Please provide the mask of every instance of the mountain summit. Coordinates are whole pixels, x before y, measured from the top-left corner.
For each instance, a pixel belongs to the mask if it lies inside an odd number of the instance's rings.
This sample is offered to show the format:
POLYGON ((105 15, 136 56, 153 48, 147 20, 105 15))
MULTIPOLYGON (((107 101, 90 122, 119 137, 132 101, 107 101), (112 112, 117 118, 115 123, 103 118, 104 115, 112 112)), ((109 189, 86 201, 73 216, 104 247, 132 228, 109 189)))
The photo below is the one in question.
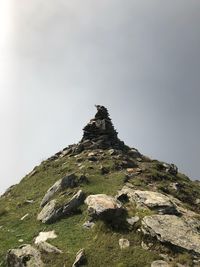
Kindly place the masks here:
POLYGON ((97 105, 97 113, 83 129, 83 137, 78 144, 70 145, 44 161, 23 178, 20 183, 9 188, 0 198, 0 267, 74 267, 82 266, 95 267, 200 267, 200 189, 199 182, 191 180, 183 174, 179 173, 177 166, 173 164, 151 159, 141 154, 137 149, 129 147, 120 140, 111 120, 107 109, 103 106, 97 105))

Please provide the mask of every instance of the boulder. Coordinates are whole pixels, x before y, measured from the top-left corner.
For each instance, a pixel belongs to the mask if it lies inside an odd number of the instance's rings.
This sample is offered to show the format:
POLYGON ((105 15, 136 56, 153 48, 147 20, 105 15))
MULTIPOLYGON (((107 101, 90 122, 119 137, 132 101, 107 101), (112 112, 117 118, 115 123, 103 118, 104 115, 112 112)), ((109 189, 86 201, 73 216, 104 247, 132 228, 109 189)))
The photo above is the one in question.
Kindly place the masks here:
POLYGON ((95 195, 91 195, 86 198, 85 202, 88 206, 88 210, 89 214, 93 217, 100 217, 106 219, 108 219, 114 216, 115 217, 121 215, 122 207, 121 203, 111 196, 110 196, 103 194, 97 194, 95 195))
POLYGON ((84 249, 82 249, 78 251, 76 255, 76 258, 72 266, 73 267, 78 267, 84 264, 85 264, 86 260, 86 258, 85 254, 84 249))
POLYGON ((71 174, 66 176, 61 179, 58 180, 54 185, 50 187, 45 195, 42 200, 40 206, 43 207, 49 202, 56 193, 56 192, 64 190, 67 188, 72 188, 76 186, 77 186, 77 176, 75 174, 71 174))
POLYGON ((153 215, 151 216, 147 216, 143 218, 142 223, 142 229, 145 234, 155 237, 160 241, 166 243, 171 244, 177 247, 188 251, 189 252, 193 252, 200 255, 200 236, 199 232, 200 222, 194 219, 194 220, 187 221, 187 219, 173 215, 153 215))
POLYGON ((128 197, 129 201, 136 203, 138 207, 146 207, 152 210, 154 210, 161 214, 179 214, 176 204, 173 202, 169 196, 156 192, 152 191, 149 191, 135 190, 126 186, 124 186, 120 192, 119 190, 117 197, 119 200, 128 197))
POLYGON ((169 264, 165 261, 161 260, 157 260, 157 261, 152 262, 151 267, 169 267, 169 264))
POLYGON ((8 251, 6 259, 8 267, 40 267, 44 266, 44 265, 41 259, 41 255, 39 251, 30 245, 24 245, 16 249, 12 249, 8 251))
POLYGON ((126 220, 129 225, 133 226, 138 222, 140 218, 137 216, 133 216, 135 217, 127 218, 126 220))
POLYGON ((119 238, 119 243, 120 249, 125 249, 129 247, 130 247, 130 243, 128 239, 122 239, 124 238, 120 239, 119 238))
POLYGON ((44 206, 42 210, 39 214, 37 218, 39 220, 43 222, 44 223, 52 223, 76 211, 79 207, 84 201, 84 194, 82 190, 80 190, 69 200, 67 200, 62 204, 57 203, 57 200, 52 200, 44 206))

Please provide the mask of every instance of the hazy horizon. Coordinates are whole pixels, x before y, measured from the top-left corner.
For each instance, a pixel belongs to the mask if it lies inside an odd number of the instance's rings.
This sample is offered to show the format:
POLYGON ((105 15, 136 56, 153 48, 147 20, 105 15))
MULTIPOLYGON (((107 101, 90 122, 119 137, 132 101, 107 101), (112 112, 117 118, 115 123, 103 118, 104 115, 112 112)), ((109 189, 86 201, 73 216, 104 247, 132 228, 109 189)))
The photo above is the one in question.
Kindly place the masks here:
POLYGON ((1 123, 0 142, 1 147, 0 184, 0 193, 17 182, 43 160, 65 147, 81 140, 82 129, 95 113, 94 104, 101 104, 107 107, 119 136, 127 145, 137 148, 142 153, 153 158, 176 164, 180 171, 195 179, 200 179, 199 170, 200 146, 199 140, 200 130, 199 116, 200 112, 200 74, 200 2, 183 0, 178 0, 163 2, 156 0, 121 0, 99 1, 95 0, 53 1, 32 0, 28 1, 22 0, 20 4, 13 0, 1 0, 0 7, 0 118, 1 123))

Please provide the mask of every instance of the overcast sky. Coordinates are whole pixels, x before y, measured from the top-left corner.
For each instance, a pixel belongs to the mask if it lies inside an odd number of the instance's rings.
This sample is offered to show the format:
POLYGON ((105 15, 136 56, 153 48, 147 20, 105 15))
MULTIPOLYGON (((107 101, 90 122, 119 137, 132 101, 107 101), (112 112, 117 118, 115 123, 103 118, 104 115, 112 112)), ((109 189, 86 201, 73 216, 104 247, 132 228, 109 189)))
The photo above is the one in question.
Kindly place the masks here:
POLYGON ((120 138, 130 146, 135 147, 148 156, 178 165, 179 169, 194 179, 200 179, 199 163, 200 157, 200 117, 200 2, 196 0, 170 0, 166 1, 156 0, 50 0, 46 1, 40 0, 1 0, 0 5, 0 120, 1 124, 0 137, 0 194, 9 186, 16 183, 37 164, 61 149, 80 140, 83 126, 94 116, 95 111, 94 104, 101 104, 107 106, 120 138))

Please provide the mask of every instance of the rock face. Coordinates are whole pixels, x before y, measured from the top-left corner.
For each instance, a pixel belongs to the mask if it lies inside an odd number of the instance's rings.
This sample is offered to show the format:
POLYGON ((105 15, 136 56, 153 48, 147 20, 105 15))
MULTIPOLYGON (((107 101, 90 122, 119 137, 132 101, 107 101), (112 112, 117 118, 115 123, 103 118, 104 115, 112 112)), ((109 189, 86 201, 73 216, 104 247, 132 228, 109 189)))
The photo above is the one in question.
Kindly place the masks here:
POLYGON ((39 251, 30 245, 25 245, 23 246, 22 246, 18 249, 12 249, 8 251, 7 258, 7 263, 8 267, 40 267, 44 266, 44 265, 41 259, 41 255, 39 251))
POLYGON ((43 222, 44 223, 52 223, 59 219, 72 213, 77 210, 84 200, 84 194, 82 190, 80 190, 68 201, 64 202, 64 204, 61 204, 61 205, 57 203, 57 200, 52 200, 44 206, 42 210, 39 214, 37 218, 39 220, 43 222))
POLYGON ((40 206, 43 207, 49 202, 56 193, 56 192, 64 190, 67 188, 75 188, 73 187, 77 186, 77 176, 75 174, 71 174, 69 175, 68 175, 63 178, 58 180, 54 185, 50 187, 42 200, 40 206))
POLYGON ((177 214, 179 213, 176 206, 170 198, 170 197, 160 193, 152 191, 149 191, 135 190, 126 186, 124 186, 120 192, 119 190, 118 196, 117 196, 119 200, 124 197, 128 197, 130 201, 135 202, 138 206, 143 207, 148 207, 149 209, 154 210, 161 214, 177 214))
POLYGON ((118 134, 114 128, 114 127, 108 113, 107 109, 103 106, 97 105, 96 108, 97 108, 97 112, 94 119, 90 120, 90 122, 85 126, 83 130, 84 132, 83 137, 77 149, 80 150, 97 148, 95 149, 105 149, 110 148, 121 149, 125 149, 126 147, 123 142, 118 139, 118 134))
POLYGON ((108 219, 113 216, 115 217, 120 215, 122 211, 122 207, 120 202, 116 200, 112 197, 104 194, 99 194, 95 195, 91 195, 86 198, 85 202, 88 206, 88 211, 91 216, 95 218, 95 217, 108 218, 108 219))
POLYGON ((200 222, 187 222, 186 219, 172 215, 155 215, 151 216, 147 216, 143 218, 142 225, 142 229, 144 233, 157 238, 160 242, 169 243, 173 245, 188 251, 193 252, 200 255, 200 236, 199 232, 200 222))

